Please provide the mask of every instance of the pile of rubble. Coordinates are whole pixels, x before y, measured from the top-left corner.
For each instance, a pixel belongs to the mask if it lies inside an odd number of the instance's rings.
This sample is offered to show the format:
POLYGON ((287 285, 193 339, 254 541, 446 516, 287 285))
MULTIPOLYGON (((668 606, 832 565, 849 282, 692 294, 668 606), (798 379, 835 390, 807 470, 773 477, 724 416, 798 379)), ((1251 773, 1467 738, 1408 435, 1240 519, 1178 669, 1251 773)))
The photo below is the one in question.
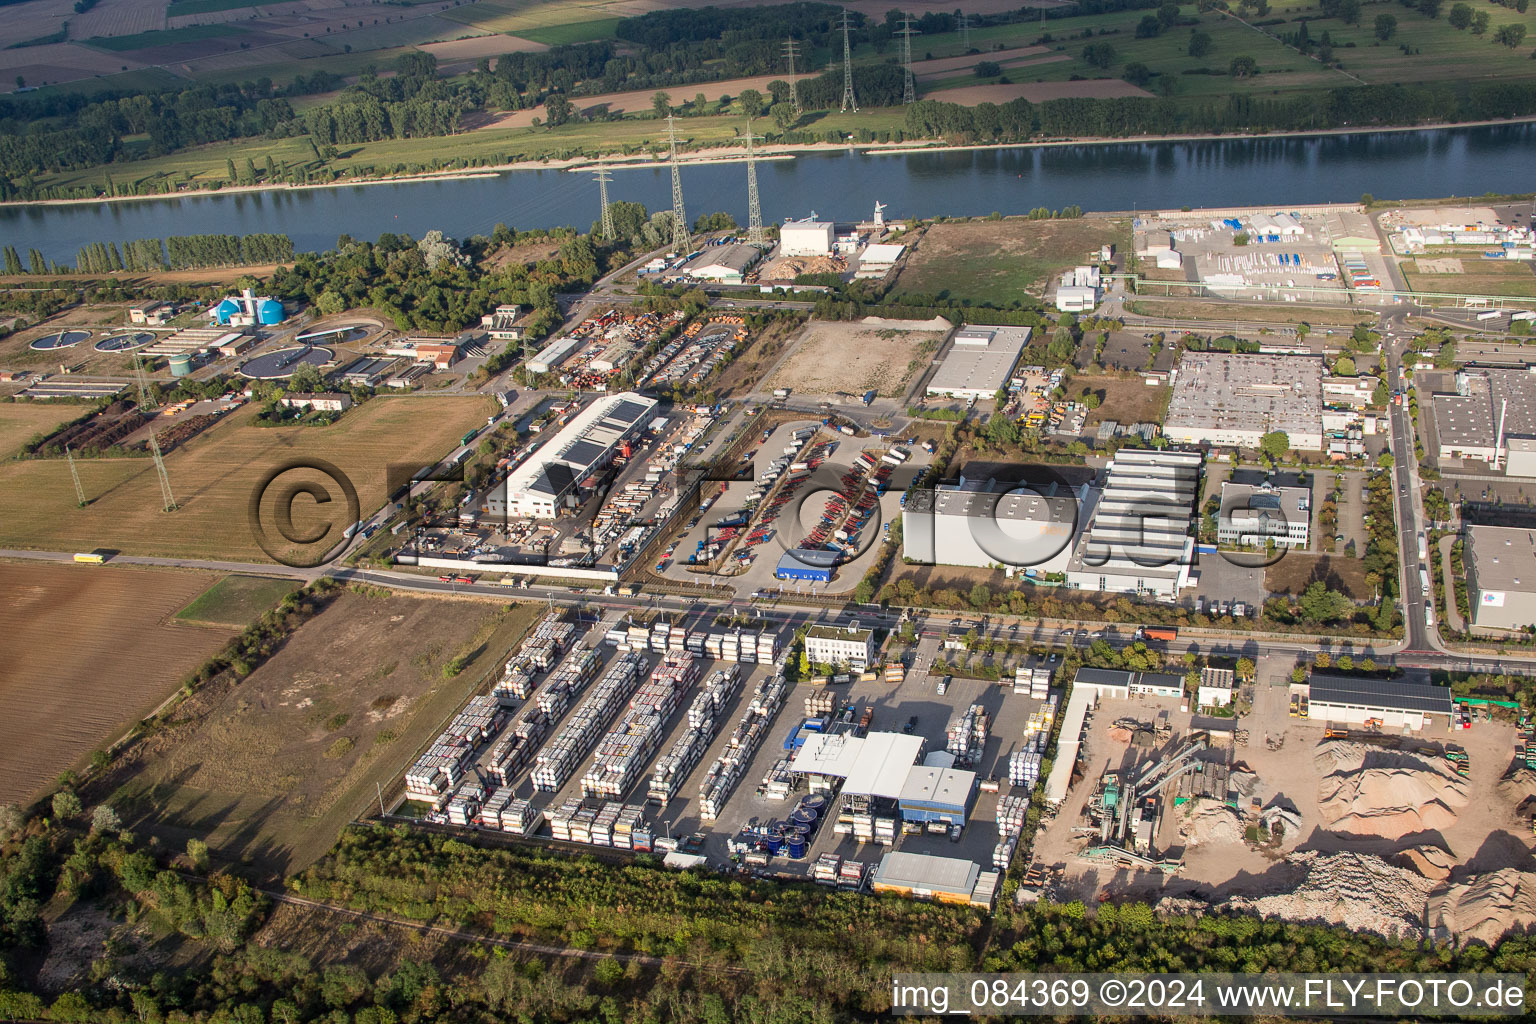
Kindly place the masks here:
POLYGON ((1232 908, 1284 920, 1342 926, 1352 930, 1418 939, 1423 936, 1426 904, 1434 883, 1413 871, 1390 864, 1378 857, 1355 853, 1323 854, 1313 851, 1288 855, 1285 863, 1305 871, 1299 884, 1288 892, 1252 897, 1236 897, 1228 903, 1232 908))
POLYGON ((1193 805, 1193 811, 1186 815, 1181 823, 1180 832, 1189 845, 1218 844, 1235 844, 1243 841, 1243 827, 1235 811, 1225 805, 1203 801, 1193 805))
POLYGON ((1479 942, 1492 946, 1509 931, 1528 931, 1536 921, 1536 874, 1512 868, 1505 868, 1475 877, 1468 882, 1442 886, 1433 893, 1428 901, 1427 922, 1430 936, 1434 941, 1448 940, 1458 943, 1479 942))

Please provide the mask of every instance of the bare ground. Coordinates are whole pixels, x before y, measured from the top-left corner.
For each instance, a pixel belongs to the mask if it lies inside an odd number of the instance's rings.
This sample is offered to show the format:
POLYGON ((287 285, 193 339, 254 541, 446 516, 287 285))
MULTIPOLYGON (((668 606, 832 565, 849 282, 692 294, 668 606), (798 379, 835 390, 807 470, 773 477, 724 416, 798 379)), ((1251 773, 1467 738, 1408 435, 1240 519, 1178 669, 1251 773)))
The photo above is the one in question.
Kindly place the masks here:
POLYGON ((887 397, 902 395, 929 355, 936 351, 943 338, 942 332, 901 330, 835 322, 813 322, 803 330, 797 349, 764 386, 776 388, 784 387, 805 394, 860 393, 874 388, 887 397))

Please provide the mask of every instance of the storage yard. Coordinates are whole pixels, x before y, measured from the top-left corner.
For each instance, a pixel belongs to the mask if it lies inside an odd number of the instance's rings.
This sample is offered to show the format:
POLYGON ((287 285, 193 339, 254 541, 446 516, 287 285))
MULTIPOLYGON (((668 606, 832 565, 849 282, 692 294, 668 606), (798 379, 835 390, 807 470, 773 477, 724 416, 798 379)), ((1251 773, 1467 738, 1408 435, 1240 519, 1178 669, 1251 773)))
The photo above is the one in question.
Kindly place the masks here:
POLYGON ((172 622, 174 614, 217 579, 213 574, 106 565, 53 565, 30 563, 0 563, 0 587, 8 597, 0 605, 0 635, 4 635, 6 655, 0 668, 0 714, 5 722, 0 739, 0 803, 27 802, 66 769, 78 767, 92 751, 105 747, 174 692, 186 675, 222 646, 240 627, 172 622))
POLYGON ((944 866, 970 864, 969 887, 955 898, 991 905, 996 870, 1011 859, 1058 706, 1047 666, 1026 669, 1001 685, 958 679, 935 691, 935 678, 895 662, 882 669, 789 683, 782 668, 784 635, 755 624, 724 628, 704 617, 636 623, 612 611, 600 623, 574 622, 555 611, 508 658, 487 696, 473 698, 404 776, 398 813, 560 843, 705 857, 711 865, 791 874, 849 888, 900 888, 878 877, 883 856, 893 851, 945 859, 944 866))
POLYGON ((343 827, 375 797, 375 782, 388 783, 462 701, 466 681, 485 677, 495 665, 495 655, 476 652, 505 650, 538 618, 537 606, 436 600, 345 591, 305 624, 262 666, 237 684, 224 680, 201 688, 176 709, 169 723, 134 746, 112 776, 121 785, 113 801, 131 828, 145 829, 176 849, 190 836, 202 837, 223 858, 251 857, 260 871, 279 877, 299 869, 328 850, 343 827), (458 657, 466 662, 459 675, 446 674, 443 667, 458 657))
MULTIPOLYGON (((1281 675, 1286 666, 1274 666, 1275 681, 1252 687, 1252 710, 1235 720, 1194 715, 1176 698, 1133 694, 1129 699, 1100 696, 1089 712, 1074 780, 1037 842, 1030 892, 1061 899, 1109 896, 1164 900, 1159 907, 1176 912, 1214 902, 1294 920, 1311 920, 1415 938, 1441 934, 1444 920, 1479 916, 1492 901, 1502 925, 1536 922, 1536 913, 1518 890, 1532 888, 1530 801, 1536 794, 1536 773, 1525 766, 1515 726, 1476 715, 1430 719, 1422 732, 1327 722, 1281 675)), ((1079 721, 1068 711, 1057 765, 1071 754, 1068 731, 1079 721)))

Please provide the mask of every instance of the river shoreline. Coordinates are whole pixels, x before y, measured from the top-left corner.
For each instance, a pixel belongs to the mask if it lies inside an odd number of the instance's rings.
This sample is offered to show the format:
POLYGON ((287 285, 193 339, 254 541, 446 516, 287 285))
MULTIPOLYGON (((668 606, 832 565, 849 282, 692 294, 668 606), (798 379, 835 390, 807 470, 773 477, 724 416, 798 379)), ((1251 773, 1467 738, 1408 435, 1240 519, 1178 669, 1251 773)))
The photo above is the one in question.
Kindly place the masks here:
MULTIPOLYGON (((1017 143, 919 145, 910 143, 816 143, 767 146, 758 151, 759 160, 789 160, 799 155, 850 151, 872 156, 901 156, 965 152, 1052 149, 1080 146, 1134 145, 1228 141, 1246 142, 1456 130, 1536 123, 1535 115, 1514 118, 1405 126, 1357 128, 1349 127, 1303 131, 1249 134, 1199 134, 1056 139, 1017 143)), ((284 193, 374 185, 392 185, 493 178, 512 171, 543 170, 582 171, 603 167, 614 170, 649 169, 668 166, 668 162, 645 154, 631 159, 572 158, 561 160, 522 161, 469 169, 408 175, 350 178, 333 182, 298 185, 280 184, 239 186, 165 194, 66 199, 0 201, 0 208, 65 207, 114 203, 168 201, 273 192, 284 193)), ((682 155, 679 162, 688 166, 746 163, 745 152, 724 155, 713 149, 682 155)))

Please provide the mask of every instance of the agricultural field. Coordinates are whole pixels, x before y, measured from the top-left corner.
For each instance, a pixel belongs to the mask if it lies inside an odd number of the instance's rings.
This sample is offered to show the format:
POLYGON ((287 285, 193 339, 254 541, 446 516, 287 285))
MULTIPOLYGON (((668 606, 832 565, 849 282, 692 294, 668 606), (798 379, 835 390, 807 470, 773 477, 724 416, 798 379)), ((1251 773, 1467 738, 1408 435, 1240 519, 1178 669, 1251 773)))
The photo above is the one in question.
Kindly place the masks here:
POLYGON ((926 229, 896 281, 896 292, 915 293, 941 298, 995 302, 1028 301, 1041 297, 1050 278, 1063 270, 1087 261, 1090 254, 1106 243, 1123 249, 1129 230, 1126 222, 1091 218, 1055 220, 1032 220, 1013 218, 936 223, 926 229))
POLYGON ((206 840, 219 859, 246 861, 265 877, 279 878, 304 867, 328 850, 343 827, 375 798, 375 782, 386 783, 400 774, 543 611, 542 606, 426 598, 347 590, 297 630, 269 660, 240 682, 211 682, 177 707, 168 722, 133 746, 113 780, 121 782, 113 801, 130 827, 151 833, 175 850, 194 837, 206 840))
POLYGON ((146 31, 133 34, 92 38, 86 41, 92 46, 117 52, 127 52, 154 49, 188 43, 195 43, 242 34, 242 30, 218 25, 199 25, 176 29, 146 31))
POLYGON ((1409 287, 1416 292, 1458 293, 1477 295, 1524 297, 1536 297, 1536 272, 1528 261, 1491 260, 1473 257, 1464 257, 1454 260, 1410 260, 1401 262, 1400 269, 1409 287), (1446 272, 1452 266, 1461 268, 1446 272))
POLYGON ((1316 307, 1291 304, 1283 307, 1213 302, 1166 300, 1138 297, 1129 307, 1131 312, 1148 317, 1211 321, 1211 331, 1219 334, 1224 323, 1229 324, 1234 320, 1280 324, 1306 323, 1314 329, 1349 328, 1357 322, 1375 316, 1350 307, 1316 307))
MULTIPOLYGON (((61 460, 36 460, 0 464, 0 546, 68 550, 104 546, 142 554, 264 562, 270 560, 255 540, 248 516, 249 501, 263 473, 303 458, 320 458, 333 464, 353 482, 363 511, 380 508, 386 494, 386 471, 393 464, 425 465, 443 456, 468 428, 482 424, 491 410, 490 400, 482 397, 379 397, 353 410, 331 426, 264 428, 253 425, 255 406, 238 410, 165 458, 173 496, 180 506, 174 513, 162 512, 158 479, 150 459, 83 459, 76 462, 89 505, 78 510, 68 467, 61 460)), ((294 512, 299 530, 326 527, 337 541, 345 522, 320 519, 320 507, 299 503, 294 512)), ((282 483, 316 482, 332 494, 336 485, 317 474, 285 474, 282 483)))
POLYGON ((180 622, 211 625, 222 625, 242 628, 276 605, 288 594, 299 588, 299 583, 291 579, 240 575, 231 575, 221 579, 178 612, 175 617, 180 622))
POLYGON ((947 332, 928 324, 912 324, 906 329, 851 323, 813 321, 805 327, 798 345, 761 389, 788 388, 803 395, 858 394, 876 389, 882 397, 902 397, 911 383, 939 349, 947 332))
POLYGON ((612 38, 621 18, 603 18, 595 20, 540 28, 526 29, 516 33, 519 37, 548 46, 567 45, 597 41, 612 38))
POLYGON ((240 627, 227 625, 190 625, 173 621, 174 613, 216 579, 211 574, 139 567, 0 562, 0 636, 6 638, 0 666, 0 803, 30 801, 63 771, 80 766, 92 751, 102 748, 155 709, 191 671, 219 649, 240 627))
POLYGON ((86 413, 90 407, 68 403, 34 403, 27 400, 0 403, 0 459, 9 458, 37 434, 49 434, 60 425, 86 413))

